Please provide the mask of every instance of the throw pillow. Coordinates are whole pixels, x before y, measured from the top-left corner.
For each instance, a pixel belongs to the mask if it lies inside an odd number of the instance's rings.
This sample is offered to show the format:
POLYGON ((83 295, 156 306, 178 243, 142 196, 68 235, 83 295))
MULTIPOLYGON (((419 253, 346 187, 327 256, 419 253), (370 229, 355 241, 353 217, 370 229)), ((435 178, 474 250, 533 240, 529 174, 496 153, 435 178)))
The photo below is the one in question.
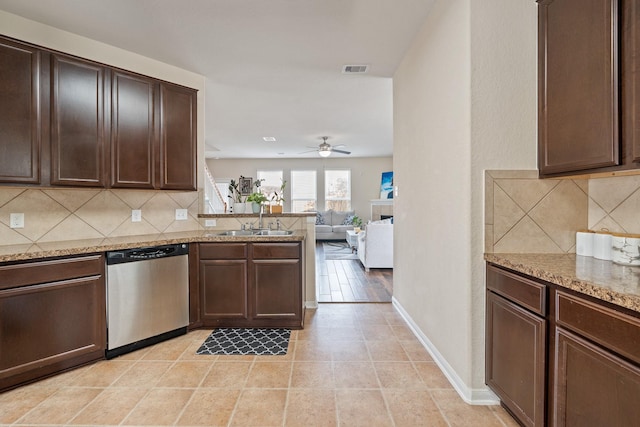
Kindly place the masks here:
POLYGON ((350 215, 354 215, 355 211, 351 210, 353 211, 333 211, 331 219, 331 225, 343 225, 346 218, 350 215))
POLYGON ((342 224, 343 225, 353 225, 353 217, 354 219, 355 215, 347 215, 344 220, 342 224))
POLYGON ((316 218, 315 225, 325 225, 324 217, 321 212, 317 212, 316 214, 316 218))

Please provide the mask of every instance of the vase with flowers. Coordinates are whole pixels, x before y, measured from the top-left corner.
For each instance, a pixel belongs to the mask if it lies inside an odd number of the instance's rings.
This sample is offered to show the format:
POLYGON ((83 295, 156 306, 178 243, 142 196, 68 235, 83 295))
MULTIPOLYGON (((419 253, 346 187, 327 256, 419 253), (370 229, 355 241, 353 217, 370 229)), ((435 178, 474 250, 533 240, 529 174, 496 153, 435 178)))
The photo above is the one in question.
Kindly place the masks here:
POLYGON ((228 188, 229 194, 228 196, 231 201, 233 208, 233 213, 245 213, 245 205, 239 186, 239 182, 237 182, 233 179, 231 179, 228 188))

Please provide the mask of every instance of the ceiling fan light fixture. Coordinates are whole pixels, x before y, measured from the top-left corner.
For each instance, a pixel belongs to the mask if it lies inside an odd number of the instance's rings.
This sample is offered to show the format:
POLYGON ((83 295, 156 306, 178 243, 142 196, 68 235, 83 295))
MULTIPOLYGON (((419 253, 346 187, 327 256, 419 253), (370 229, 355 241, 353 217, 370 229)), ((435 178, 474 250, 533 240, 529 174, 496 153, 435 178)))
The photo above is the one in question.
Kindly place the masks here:
POLYGON ((319 150, 318 152, 321 157, 329 157, 331 155, 331 151, 329 150, 319 150))

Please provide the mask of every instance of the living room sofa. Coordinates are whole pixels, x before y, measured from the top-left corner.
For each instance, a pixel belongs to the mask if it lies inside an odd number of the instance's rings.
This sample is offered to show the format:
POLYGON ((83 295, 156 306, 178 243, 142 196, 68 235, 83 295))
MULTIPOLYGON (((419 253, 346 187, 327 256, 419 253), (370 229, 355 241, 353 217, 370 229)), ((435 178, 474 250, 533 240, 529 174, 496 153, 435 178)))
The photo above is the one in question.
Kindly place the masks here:
POLYGON ((354 228, 351 221, 356 212, 352 211, 335 211, 330 209, 325 211, 318 211, 316 214, 316 223, 315 228, 316 236, 316 240, 346 240, 346 231, 355 229, 354 228))
POLYGON ((393 268, 393 223, 389 220, 371 222, 367 224, 365 230, 358 234, 358 244, 357 251, 358 257, 367 272, 372 268, 393 268))

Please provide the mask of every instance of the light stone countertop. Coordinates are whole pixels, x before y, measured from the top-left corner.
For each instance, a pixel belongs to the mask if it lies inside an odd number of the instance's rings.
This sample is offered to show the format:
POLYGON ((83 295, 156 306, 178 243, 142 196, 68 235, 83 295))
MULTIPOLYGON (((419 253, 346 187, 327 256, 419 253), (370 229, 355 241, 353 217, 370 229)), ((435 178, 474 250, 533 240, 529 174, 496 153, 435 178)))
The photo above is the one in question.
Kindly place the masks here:
POLYGON ((571 254, 521 254, 487 253, 484 257, 486 261, 554 284, 640 313, 640 267, 635 267, 619 265, 612 262, 571 254))
POLYGON ((224 229, 179 232, 96 239, 77 240, 50 242, 46 242, 18 245, 0 245, 0 262, 16 261, 104 252, 108 251, 170 244, 206 242, 296 242, 305 240, 307 234, 303 231, 294 231, 293 235, 279 236, 223 236, 219 235, 224 229))

